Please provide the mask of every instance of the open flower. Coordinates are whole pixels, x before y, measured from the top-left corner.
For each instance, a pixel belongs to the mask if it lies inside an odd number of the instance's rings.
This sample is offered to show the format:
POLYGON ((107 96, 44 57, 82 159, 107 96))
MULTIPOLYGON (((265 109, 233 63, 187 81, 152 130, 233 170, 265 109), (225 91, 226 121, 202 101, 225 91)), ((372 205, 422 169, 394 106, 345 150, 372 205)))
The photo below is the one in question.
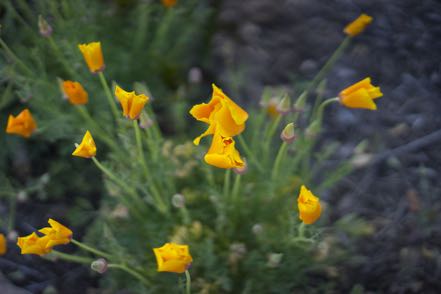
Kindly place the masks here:
POLYGON ((45 227, 39 230, 39 232, 45 235, 49 240, 46 246, 48 247, 52 247, 57 245, 68 244, 71 240, 73 233, 70 229, 64 226, 58 222, 52 219, 49 219, 48 222, 50 226, 51 227, 45 227))
POLYGON ((193 141, 195 145, 199 144, 201 138, 212 134, 217 133, 224 137, 231 137, 239 134, 245 129, 245 122, 248 118, 248 113, 239 106, 222 92, 223 91, 213 84, 213 90, 212 97, 208 104, 204 103, 193 106, 189 113, 196 119, 210 125, 207 130, 193 141))
POLYGON ((348 35, 352 37, 353 37, 362 33, 368 25, 372 22, 373 18, 370 16, 365 14, 361 14, 359 17, 349 24, 344 28, 344 32, 348 35))
POLYGON ((105 66, 100 42, 90 42, 92 43, 84 44, 79 44, 78 46, 91 72, 94 73, 102 72, 104 70, 105 66))
POLYGON ((242 160, 238 151, 235 147, 235 142, 232 137, 224 137, 221 135, 216 133, 213 137, 212 143, 207 153, 204 157, 205 162, 216 167, 225 169, 243 167, 245 162, 242 160))
POLYGON ((383 96, 380 87, 376 87, 371 84, 371 78, 366 78, 361 81, 356 83, 349 87, 348 87, 339 93, 340 103, 347 107, 352 108, 361 108, 373 110, 378 109, 376 105, 373 100, 383 96))
POLYGON ((178 0, 161 0, 161 1, 163 5, 164 6, 168 8, 170 8, 176 5, 177 1, 178 0))
POLYGON ((87 104, 88 100, 88 94, 83 87, 79 82, 70 81, 66 80, 68 81, 63 81, 62 86, 64 95, 66 96, 71 104, 78 105, 87 104))
POLYGON ((86 158, 90 158, 95 156, 96 155, 96 151, 97 149, 93 138, 90 132, 88 131, 87 130, 84 136, 80 145, 76 144, 76 148, 72 154, 74 156, 76 156, 86 158))
POLYGON ((37 127, 35 120, 33 118, 29 109, 25 109, 21 112, 15 117, 13 115, 9 115, 6 131, 9 134, 16 134, 22 136, 26 138, 30 137, 37 127))
POLYGON ((180 245, 173 243, 166 243, 161 247, 153 249, 156 259, 158 268, 156 269, 160 272, 166 272, 183 273, 188 269, 192 262, 192 258, 190 254, 188 245, 180 245))
POLYGON ((306 224, 311 224, 317 221, 321 214, 321 207, 320 203, 319 198, 313 195, 311 191, 307 189, 304 185, 302 185, 300 191, 297 201, 298 203, 299 214, 299 218, 306 224))
POLYGON ((128 118, 134 120, 139 117, 144 106, 149 100, 149 96, 148 98, 145 94, 136 95, 134 91, 130 92, 125 91, 117 85, 115 89, 115 94, 121 105, 123 111, 123 115, 128 118))
POLYGON ((49 253, 52 249, 53 248, 49 247, 46 246, 49 240, 48 238, 42 238, 38 236, 35 232, 34 232, 29 235, 24 237, 19 237, 17 241, 17 245, 19 246, 21 250, 21 254, 30 254, 43 255, 49 253))
POLYGON ((0 256, 5 254, 7 250, 7 242, 5 236, 2 234, 0 234, 0 256))

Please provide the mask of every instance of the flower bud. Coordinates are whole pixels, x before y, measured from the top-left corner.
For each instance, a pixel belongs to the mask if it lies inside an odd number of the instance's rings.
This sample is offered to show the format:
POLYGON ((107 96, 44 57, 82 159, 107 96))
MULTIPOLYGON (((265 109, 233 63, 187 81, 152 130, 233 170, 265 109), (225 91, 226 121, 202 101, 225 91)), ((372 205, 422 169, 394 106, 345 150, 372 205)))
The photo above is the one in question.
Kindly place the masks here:
POLYGON ((291 111, 291 100, 290 98, 286 93, 283 98, 278 105, 277 108, 276 107, 278 113, 282 115, 285 115, 291 111))
POLYGON ((22 190, 23 191, 19 191, 17 195, 17 201, 21 203, 26 202, 28 200, 28 196, 27 192, 22 190))
POLYGON ((271 268, 275 268, 278 267, 283 257, 283 254, 281 253, 269 253, 267 257, 268 258, 267 262, 267 266, 271 268))
POLYGON ((142 112, 139 118, 139 124, 140 128, 145 129, 146 129, 152 126, 154 122, 153 121, 148 115, 147 113, 143 112, 142 112))
POLYGON ((91 263, 91 269, 101 274, 105 273, 107 270, 108 266, 108 262, 103 258, 99 258, 91 263))
POLYGON ((9 231, 7 235, 7 239, 10 241, 15 241, 16 243, 18 236, 18 235, 17 231, 13 230, 12 230, 10 231, 9 231))
POLYGON ((185 198, 181 193, 180 195, 179 193, 172 196, 172 205, 177 208, 183 208, 185 205, 185 198))
POLYGON ((53 31, 52 27, 51 27, 45 19, 40 15, 39 14, 38 21, 38 25, 40 34, 44 37, 50 37, 53 31))
POLYGON ((307 96, 308 96, 308 92, 306 91, 304 91, 297 99, 297 100, 294 105, 294 110, 300 112, 304 110, 305 105, 307 96))
POLYGON ((309 125, 305 132, 305 135, 309 138, 315 138, 318 134, 320 131, 321 127, 321 123, 317 120, 315 120, 309 125))
POLYGON ((288 123, 283 130, 280 135, 280 137, 285 143, 290 144, 294 141, 296 137, 295 134, 295 127, 293 123, 288 123))
POLYGON ((246 173, 248 169, 247 163, 244 157, 243 159, 243 164, 244 165, 233 168, 233 172, 237 174, 237 175, 241 175, 246 173))
POLYGON ((255 235, 259 235, 261 234, 263 230, 263 226, 260 224, 258 223, 254 225, 253 224, 252 231, 255 235))

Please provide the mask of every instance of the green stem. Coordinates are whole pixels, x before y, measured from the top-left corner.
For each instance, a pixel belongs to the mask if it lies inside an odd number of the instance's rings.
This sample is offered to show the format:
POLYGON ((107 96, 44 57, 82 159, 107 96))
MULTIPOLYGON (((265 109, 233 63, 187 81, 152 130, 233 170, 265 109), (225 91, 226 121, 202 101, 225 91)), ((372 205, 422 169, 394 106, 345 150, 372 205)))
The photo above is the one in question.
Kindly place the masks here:
POLYGON ((304 238, 305 224, 303 221, 298 227, 298 238, 304 238))
POLYGON ((270 154, 270 147, 272 140, 273 137, 282 119, 282 115, 278 115, 276 119, 273 120, 266 134, 263 144, 263 156, 265 164, 268 162, 268 158, 270 154))
POLYGON ((339 101, 339 98, 337 97, 333 97, 335 98, 330 98, 322 102, 318 108, 316 116, 313 121, 316 120, 321 124, 325 107, 330 104, 339 101))
POLYGON ((335 63, 341 56, 346 48, 350 43, 351 37, 347 36, 337 48, 324 65, 311 82, 308 86, 306 90, 309 94, 312 90, 316 89, 315 88, 318 84, 328 73, 331 69, 335 63))
POLYGON ((188 270, 185 271, 186 281, 186 294, 190 294, 191 292, 191 278, 190 274, 188 270))
POLYGON ((239 174, 237 174, 235 178, 235 179, 232 192, 232 202, 235 207, 237 206, 237 200, 240 188, 241 180, 241 175, 239 174))
POLYGON ((111 258, 111 255, 109 254, 94 248, 89 246, 74 239, 71 239, 71 242, 76 245, 82 249, 90 252, 96 255, 109 259, 111 258))
POLYGON ((27 67, 13 52, 4 41, 0 38, 0 45, 9 57, 16 63, 29 75, 33 75, 33 74, 32 70, 27 67))
POLYGON ((72 78, 74 78, 76 77, 76 73, 73 71, 71 66, 67 63, 65 58, 61 52, 58 46, 53 39, 52 36, 49 36, 48 38, 49 44, 52 48, 52 49, 59 60, 62 63, 66 70, 72 78))
POLYGON ((273 168, 272 173, 272 180, 274 181, 277 179, 281 163, 285 156, 287 149, 288 144, 285 142, 283 142, 280 147, 278 152, 276 158, 273 168))
POLYGON ((101 83, 104 90, 109 104, 113 113, 115 119, 118 123, 119 114, 115 100, 112 95, 110 89, 103 73, 104 72, 99 72, 98 75, 101 83))
POLYGON ((65 253, 60 252, 55 250, 52 250, 50 254, 57 258, 62 259, 68 261, 84 264, 89 264, 93 262, 93 260, 89 258, 80 256, 73 255, 65 253))
POLYGON ((224 184, 223 189, 224 199, 228 199, 230 188, 230 187, 231 169, 226 169, 224 177, 224 184))
POLYGON ((147 279, 141 275, 141 274, 125 265, 119 264, 108 264, 108 268, 114 268, 122 270, 128 273, 136 278, 141 281, 144 285, 148 286, 150 285, 147 279))
POLYGON ((239 135, 238 138, 239 142, 244 150, 246 154, 246 155, 250 160, 250 161, 254 163, 260 172, 263 172, 264 170, 261 164, 256 158, 254 155, 254 154, 248 146, 244 139, 243 139, 242 135, 239 135))

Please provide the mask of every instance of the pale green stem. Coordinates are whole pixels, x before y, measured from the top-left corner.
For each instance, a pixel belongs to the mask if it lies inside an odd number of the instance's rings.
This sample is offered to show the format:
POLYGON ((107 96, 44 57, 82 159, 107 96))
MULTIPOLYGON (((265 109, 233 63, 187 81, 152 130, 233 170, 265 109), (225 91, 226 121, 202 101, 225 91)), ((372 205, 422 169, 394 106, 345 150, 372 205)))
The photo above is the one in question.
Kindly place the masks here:
POLYGON ((285 142, 283 142, 280 147, 278 152, 276 158, 273 168, 272 173, 272 180, 274 181, 277 179, 280 168, 281 163, 283 160, 285 156, 287 149, 288 144, 285 142))
POLYGON ((303 221, 298 227, 298 238, 304 238, 305 223, 303 221))
POLYGON ((78 241, 74 239, 71 239, 71 242, 76 245, 82 249, 90 252, 96 255, 109 259, 111 258, 111 255, 109 254, 94 248, 78 241))
POLYGON ((14 53, 2 39, 0 37, 0 43, 1 47, 5 50, 6 54, 23 69, 27 74, 32 75, 33 75, 33 71, 26 66, 14 53))
POLYGON ((320 124, 322 121, 324 110, 326 106, 332 103, 337 102, 339 101, 339 97, 333 97, 335 98, 330 98, 322 102, 318 108, 316 116, 317 117, 313 120, 317 119, 320 124))
POLYGON ((231 169, 226 169, 224 179, 224 184, 223 189, 224 199, 228 199, 230 188, 230 187, 231 169))
POLYGON ((71 66, 67 63, 65 58, 61 52, 58 46, 53 39, 52 36, 49 36, 48 38, 49 44, 52 48, 55 54, 59 60, 63 65, 68 73, 70 74, 72 78, 74 78, 76 77, 76 73, 73 71, 71 66))
POLYGON ((190 274, 188 270, 185 271, 186 281, 186 294, 190 294, 191 292, 191 278, 190 274))
POLYGON ((235 179, 232 191, 232 202, 234 206, 237 206, 237 200, 240 188, 241 180, 241 175, 239 174, 237 174, 235 178, 235 179))
POLYGON ((150 285, 147 279, 141 275, 141 274, 125 265, 121 264, 108 264, 108 268, 114 268, 122 270, 128 273, 139 280, 145 285, 148 286, 150 285))
POLYGON ((84 264, 90 264, 94 261, 93 260, 87 257, 78 256, 60 252, 55 250, 52 250, 50 254, 60 259, 62 259, 68 261, 84 264))
POLYGON ((246 154, 247 158, 249 158, 251 162, 253 162, 256 166, 260 172, 264 172, 262 171, 264 170, 261 164, 256 158, 254 154, 248 146, 244 139, 243 139, 242 135, 239 135, 238 138, 239 142, 244 150, 246 154))
POLYGON ((115 100, 112 95, 110 89, 103 73, 104 72, 99 72, 98 75, 101 83, 104 90, 109 104, 113 113, 116 122, 118 122, 119 114, 115 100))
POLYGON ((328 73, 332 68, 335 63, 341 56, 344 52, 344 51, 349 44, 351 39, 351 37, 347 36, 337 48, 324 65, 311 82, 308 86, 306 90, 308 93, 312 91, 318 84, 328 73))
POLYGON ((263 156, 265 164, 266 164, 268 160, 268 156, 270 155, 270 151, 269 151, 273 136, 279 126, 280 123, 282 119, 282 115, 278 115, 276 119, 274 119, 269 128, 266 134, 263 144, 263 156))

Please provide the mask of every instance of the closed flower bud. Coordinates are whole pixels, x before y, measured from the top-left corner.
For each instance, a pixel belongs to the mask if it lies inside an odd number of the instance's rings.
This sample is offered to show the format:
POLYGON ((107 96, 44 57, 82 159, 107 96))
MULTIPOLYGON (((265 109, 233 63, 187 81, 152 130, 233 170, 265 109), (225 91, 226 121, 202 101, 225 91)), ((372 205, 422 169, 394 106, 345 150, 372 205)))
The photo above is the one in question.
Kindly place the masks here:
POLYGON ((282 115, 286 115, 287 114, 292 110, 291 107, 291 100, 290 98, 286 93, 280 102, 277 107, 277 112, 282 115))
POLYGON ((315 120, 309 125, 305 132, 305 135, 309 138, 315 138, 318 134, 319 133, 321 128, 321 124, 319 120, 315 120))
POLYGON ((4 235, 0 233, 0 256, 5 254, 7 251, 7 241, 4 235))
POLYGON ((51 27, 45 19, 40 15, 39 15, 38 19, 38 23, 39 31, 42 36, 47 38, 47 37, 51 36, 51 35, 53 31, 52 27, 51 27))
POLYGON ((185 205, 185 197, 181 194, 176 194, 172 196, 172 205, 177 208, 183 208, 185 205))
POLYGON ((372 22, 373 18, 370 16, 365 14, 361 14, 359 17, 345 27, 344 30, 345 34, 352 37, 356 36, 362 33, 368 25, 372 22))
POLYGON ((294 111, 299 111, 299 112, 304 110, 305 105, 307 96, 308 96, 308 92, 306 91, 304 91, 297 99, 294 105, 294 111))
POLYGON ((10 241, 15 241, 17 239, 18 235, 17 231, 13 230, 11 230, 7 235, 7 239, 10 241))
POLYGON ((145 129, 146 129, 152 126, 154 122, 153 121, 145 112, 141 112, 141 114, 139 118, 139 124, 140 128, 145 129))
POLYGON ((108 266, 108 262, 103 258, 99 258, 91 263, 91 269, 101 274, 105 273, 107 270, 108 266))
POLYGON ((28 195, 26 191, 19 191, 17 195, 17 201, 22 203, 27 201, 28 199, 28 195))
POLYGON ((262 225, 258 223, 258 224, 253 225, 252 230, 252 232, 256 235, 260 235, 263 231, 263 227, 262 225))
POLYGON ((292 143, 295 139, 295 127, 293 123, 288 123, 290 124, 287 124, 281 133, 280 137, 284 142, 288 144, 292 143))
POLYGON ((275 268, 278 267, 283 257, 283 254, 281 253, 269 253, 267 257, 268 258, 267 262, 267 266, 271 268, 275 268))

